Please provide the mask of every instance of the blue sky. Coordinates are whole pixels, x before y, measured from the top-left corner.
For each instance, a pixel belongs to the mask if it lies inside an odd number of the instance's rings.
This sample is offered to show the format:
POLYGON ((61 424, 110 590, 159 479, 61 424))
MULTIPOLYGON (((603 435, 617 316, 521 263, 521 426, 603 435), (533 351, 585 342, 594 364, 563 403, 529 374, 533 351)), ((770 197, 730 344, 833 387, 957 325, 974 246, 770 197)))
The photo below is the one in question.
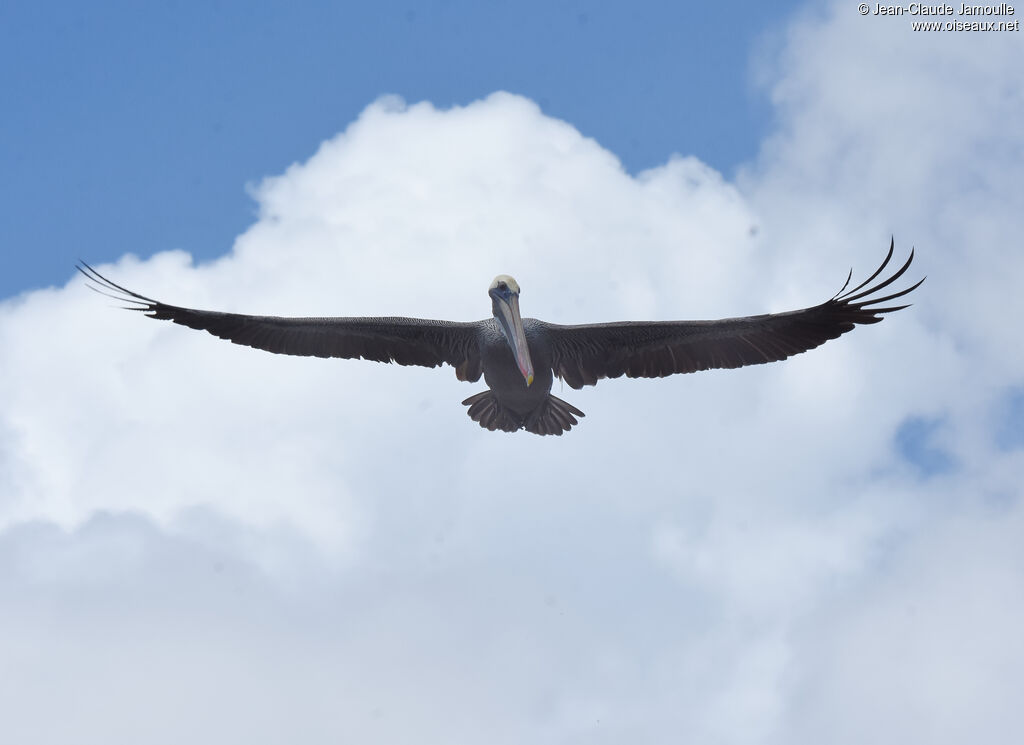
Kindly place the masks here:
POLYGON ((500 89, 531 97, 549 115, 566 120, 616 154, 631 173, 660 164, 672 153, 694 154, 726 173, 754 156, 771 117, 764 95, 752 82, 752 60, 796 3, 507 3, 454 1, 433 3, 245 2, 191 3, 7 3, 0 11, 0 96, 6 103, 0 126, 4 213, 0 234, 9 261, 0 283, 0 296, 63 281, 77 257, 99 262, 130 251, 142 255, 180 247, 202 260, 222 255, 253 219, 254 205, 244 186, 310 156, 320 142, 338 132, 375 98, 390 93, 439 105, 465 104, 500 89))
POLYGON ((47 743, 570 743, 875 744, 1024 742, 1024 593, 1024 347, 1018 343, 1024 269, 1024 75, 1020 33, 914 33, 910 18, 863 17, 849 0, 758 6, 440 4, 436 7, 234 4, 0 6, 4 277, 0 297, 0 740, 47 743), (271 355, 113 308, 70 269, 80 257, 120 284, 176 305, 265 314, 483 318, 491 311, 485 288, 497 272, 517 277, 523 314, 555 322, 726 317, 804 307, 832 296, 852 269, 855 284, 877 266, 894 235, 897 261, 917 249, 907 284, 927 275, 908 308, 780 364, 647 380, 614 379, 577 391, 556 383, 553 392, 587 414, 564 438, 485 432, 458 403, 484 387, 458 381, 451 370, 271 355))

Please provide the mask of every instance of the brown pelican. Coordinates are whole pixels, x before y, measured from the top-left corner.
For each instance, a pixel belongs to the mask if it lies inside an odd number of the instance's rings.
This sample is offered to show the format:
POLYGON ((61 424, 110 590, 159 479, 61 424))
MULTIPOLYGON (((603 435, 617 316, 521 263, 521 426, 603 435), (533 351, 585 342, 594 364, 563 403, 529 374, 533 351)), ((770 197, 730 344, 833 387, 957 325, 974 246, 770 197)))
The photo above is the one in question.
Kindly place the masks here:
POLYGON ((231 342, 281 354, 368 360, 434 367, 446 363, 454 367, 458 380, 475 382, 483 375, 489 389, 465 399, 469 416, 489 430, 526 431, 542 435, 560 435, 573 427, 584 412, 549 393, 556 376, 575 389, 619 376, 651 378, 718 368, 733 368, 782 360, 818 346, 853 329, 855 325, 876 323, 886 314, 909 306, 876 307, 880 304, 908 294, 923 282, 884 297, 874 296, 905 273, 913 260, 913 249, 904 265, 890 277, 864 290, 885 269, 893 255, 893 241, 884 262, 865 282, 844 293, 853 271, 838 293, 822 304, 796 311, 705 321, 624 322, 560 326, 519 315, 520 288, 512 277, 500 274, 489 286, 493 318, 475 322, 456 322, 396 317, 365 317, 297 318, 248 315, 182 308, 148 298, 112 282, 85 263, 77 267, 95 286, 90 287, 152 317, 203 330, 231 342))

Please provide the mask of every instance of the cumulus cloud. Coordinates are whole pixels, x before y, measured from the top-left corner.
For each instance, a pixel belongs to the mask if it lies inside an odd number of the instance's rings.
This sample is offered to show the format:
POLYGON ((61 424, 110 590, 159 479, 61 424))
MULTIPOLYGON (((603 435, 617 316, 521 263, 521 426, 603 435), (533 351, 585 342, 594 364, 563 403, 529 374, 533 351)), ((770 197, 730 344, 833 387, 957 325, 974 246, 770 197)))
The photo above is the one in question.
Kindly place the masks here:
POLYGON ((281 315, 406 315, 470 320, 488 315, 487 283, 498 272, 518 277, 524 314, 559 322, 739 315, 817 303, 838 289, 851 262, 862 277, 875 268, 893 232, 900 252, 918 246, 918 269, 930 275, 911 309, 782 365, 653 381, 607 381, 592 389, 559 393, 589 415, 561 439, 485 433, 457 403, 475 390, 444 370, 272 356, 111 308, 79 281, 7 300, 0 308, 0 388, 0 573, 8 590, 0 598, 5 730, 41 741, 228 741, 665 742, 888 742, 1013 741, 1024 729, 1008 692, 1021 689, 1024 651, 1013 639, 1024 611, 1012 590, 1022 579, 1019 422, 1021 354, 1013 339, 1023 199, 1020 132, 1007 123, 1023 119, 1017 39, 961 34, 918 36, 891 19, 864 19, 838 4, 793 23, 763 67, 779 126, 734 184, 691 156, 632 177, 601 145, 506 92, 452 110, 382 98, 307 160, 252 188, 260 217, 223 258, 197 267, 182 250, 97 268, 128 287, 179 305, 281 315), (939 452, 946 466, 933 470, 919 454, 939 452))

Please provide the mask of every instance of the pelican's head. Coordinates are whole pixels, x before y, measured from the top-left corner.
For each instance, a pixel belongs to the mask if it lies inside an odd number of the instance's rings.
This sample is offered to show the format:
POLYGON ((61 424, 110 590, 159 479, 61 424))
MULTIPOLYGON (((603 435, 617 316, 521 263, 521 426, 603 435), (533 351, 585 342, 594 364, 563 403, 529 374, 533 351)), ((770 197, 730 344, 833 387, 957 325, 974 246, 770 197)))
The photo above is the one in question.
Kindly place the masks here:
POLYGON ((520 313, 518 300, 520 292, 519 284, 509 275, 498 275, 491 284, 488 291, 492 301, 493 315, 499 323, 505 337, 511 348, 518 367, 528 386, 533 383, 534 373, 520 313))

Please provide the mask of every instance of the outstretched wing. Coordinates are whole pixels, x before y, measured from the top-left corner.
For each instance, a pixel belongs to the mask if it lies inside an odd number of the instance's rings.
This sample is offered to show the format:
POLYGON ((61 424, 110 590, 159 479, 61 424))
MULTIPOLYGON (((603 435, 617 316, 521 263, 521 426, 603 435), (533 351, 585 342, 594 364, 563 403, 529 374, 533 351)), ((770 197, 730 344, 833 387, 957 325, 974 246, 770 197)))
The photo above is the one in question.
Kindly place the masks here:
POLYGON ((370 360, 433 367, 446 363, 455 367, 459 380, 477 381, 482 372, 477 335, 483 322, 467 323, 397 317, 365 318, 327 317, 295 318, 238 314, 190 309, 166 304, 131 291, 109 280, 83 261, 77 268, 91 283, 91 289, 128 304, 127 309, 140 311, 152 318, 172 321, 193 329, 205 330, 222 339, 278 354, 370 360))
POLYGON ((707 321, 651 322, 626 322, 570 326, 542 324, 550 345, 555 374, 574 388, 595 384, 599 379, 623 376, 651 378, 718 368, 732 368, 778 361, 814 348, 851 330, 858 324, 878 323, 883 315, 909 306, 905 305, 881 307, 877 305, 906 295, 920 285, 923 279, 903 291, 879 297, 874 295, 901 277, 912 264, 913 250, 905 264, 889 278, 865 289, 887 267, 895 248, 892 241, 885 261, 866 281, 845 293, 850 277, 836 296, 817 306, 790 312, 707 321))

